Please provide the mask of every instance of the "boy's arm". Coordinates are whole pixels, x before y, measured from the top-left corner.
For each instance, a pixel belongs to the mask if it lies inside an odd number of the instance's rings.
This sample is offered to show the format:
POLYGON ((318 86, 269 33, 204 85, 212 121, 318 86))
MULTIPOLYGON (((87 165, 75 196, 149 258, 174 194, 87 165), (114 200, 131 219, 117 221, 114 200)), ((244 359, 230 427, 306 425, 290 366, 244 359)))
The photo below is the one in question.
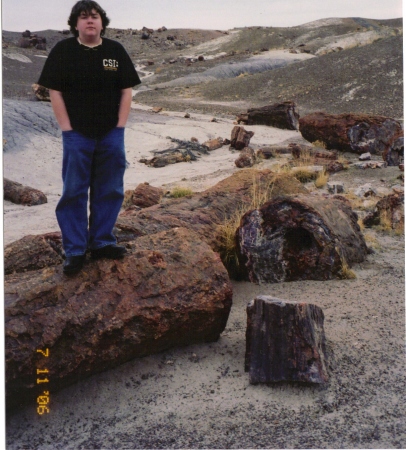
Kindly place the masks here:
POLYGON ((54 90, 49 89, 51 102, 52 107, 57 121, 62 131, 67 131, 72 130, 72 128, 63 97, 62 92, 54 90))
POLYGON ((118 114, 119 118, 117 125, 117 127, 125 127, 129 114, 131 108, 132 96, 132 88, 130 87, 131 88, 122 89, 121 92, 121 97, 118 114))

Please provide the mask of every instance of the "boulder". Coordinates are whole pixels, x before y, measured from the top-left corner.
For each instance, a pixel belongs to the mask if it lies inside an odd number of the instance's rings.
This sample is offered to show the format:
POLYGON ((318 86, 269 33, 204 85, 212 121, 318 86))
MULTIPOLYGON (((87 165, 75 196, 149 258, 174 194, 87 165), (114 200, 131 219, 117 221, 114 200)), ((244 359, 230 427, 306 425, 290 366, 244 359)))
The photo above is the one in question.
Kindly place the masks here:
POLYGON ((239 156, 235 161, 235 165, 239 168, 244 168, 251 167, 255 164, 256 160, 256 157, 255 152, 252 148, 248 147, 245 147, 241 152, 239 156))
POLYGON ((16 204, 20 204, 30 206, 39 205, 47 203, 47 198, 45 194, 39 190, 26 186, 8 179, 3 178, 4 199, 12 202, 16 204))
POLYGON ((63 255, 62 240, 60 232, 53 232, 41 235, 28 235, 19 240, 6 245, 4 249, 4 268, 5 274, 19 273, 41 269, 47 267, 61 264, 63 261, 63 255))
POLYGON ((130 190, 125 192, 125 198, 123 204, 124 208, 133 205, 139 206, 141 208, 147 208, 154 205, 159 204, 164 193, 163 189, 156 187, 154 187, 145 182, 137 186, 135 190, 130 190))
POLYGON ((321 308, 313 304, 301 303, 279 299, 271 296, 261 295, 250 302, 247 307, 247 319, 246 342, 245 371, 249 373, 249 380, 251 384, 287 381, 321 384, 328 381, 326 342, 324 330, 324 315, 321 308))
POLYGON ((285 101, 287 102, 277 103, 258 108, 247 109, 247 113, 238 115, 237 118, 237 122, 249 125, 265 125, 283 129, 296 130, 298 129, 298 124, 299 116, 295 110, 295 103, 291 101, 285 101))
POLYGON ((397 166, 404 161, 404 138, 400 136, 394 143, 391 148, 390 148, 384 153, 383 157, 384 161, 386 161, 389 167, 390 166, 397 166))
POLYGON ((34 93, 38 100, 43 101, 50 101, 50 98, 49 89, 37 84, 32 84, 32 88, 34 93))
POLYGON ((232 130, 231 134, 230 145, 231 148, 235 148, 237 150, 241 150, 249 146, 250 140, 253 136, 254 132, 250 131, 246 131, 243 127, 237 126, 235 126, 232 130))
POLYGON ((362 262, 367 254, 367 247, 357 222, 358 218, 345 198, 338 196, 322 196, 299 195, 290 197, 277 197, 264 204, 261 208, 248 212, 242 217, 240 225, 236 232, 237 251, 242 278, 258 283, 269 283, 312 279, 313 280, 325 280, 343 276, 345 266, 349 267, 356 262, 362 262))
POLYGON ((378 201, 373 211, 367 214, 367 215, 363 220, 363 222, 366 227, 379 226, 383 226, 383 227, 401 231, 404 230, 404 192, 398 192, 385 197, 378 201))
POLYGON ((218 255, 196 234, 184 228, 178 228, 143 237, 128 245, 129 254, 123 260, 88 260, 81 274, 71 277, 63 275, 61 266, 5 276, 5 349, 7 408, 15 408, 26 402, 34 404, 36 397, 44 390, 53 392, 80 379, 116 366, 132 359, 162 351, 173 347, 217 340, 226 325, 232 301, 232 288, 226 271, 218 255), (47 370, 46 375, 37 376, 37 370, 47 370))
POLYGON ((311 142, 318 140, 325 144, 327 149, 333 149, 361 154, 368 152, 372 154, 387 155, 398 138, 403 136, 403 132, 401 124, 396 120, 386 117, 361 114, 356 114, 348 113, 336 115, 320 112, 316 112, 303 117, 299 121, 299 129, 303 137, 307 140, 311 142))

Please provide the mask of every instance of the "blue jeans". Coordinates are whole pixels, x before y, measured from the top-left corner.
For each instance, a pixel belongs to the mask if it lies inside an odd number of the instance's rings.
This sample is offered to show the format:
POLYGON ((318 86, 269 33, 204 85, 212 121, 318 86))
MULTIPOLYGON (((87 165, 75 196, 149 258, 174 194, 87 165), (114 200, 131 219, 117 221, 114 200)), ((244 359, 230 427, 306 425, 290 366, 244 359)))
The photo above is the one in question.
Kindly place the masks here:
POLYGON ((126 164, 124 145, 124 128, 115 128, 102 138, 98 139, 91 139, 74 130, 62 132, 63 146, 63 166, 62 170, 63 188, 62 196, 56 208, 56 215, 62 234, 63 245, 66 256, 75 256, 85 254, 87 248, 96 249, 116 243, 116 239, 112 232, 124 198, 123 178, 126 164), (90 189, 90 213, 88 221, 88 210, 89 190, 90 189))

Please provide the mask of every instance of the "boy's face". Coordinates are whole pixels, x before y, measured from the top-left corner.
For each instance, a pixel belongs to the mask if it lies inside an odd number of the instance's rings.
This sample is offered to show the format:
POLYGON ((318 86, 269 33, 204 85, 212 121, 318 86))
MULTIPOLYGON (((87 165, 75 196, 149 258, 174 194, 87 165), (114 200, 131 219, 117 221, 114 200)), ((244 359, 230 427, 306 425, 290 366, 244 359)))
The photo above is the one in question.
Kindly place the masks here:
POLYGON ((102 20, 100 15, 97 11, 93 9, 89 13, 85 11, 82 11, 78 18, 76 28, 79 34, 79 38, 85 39, 86 38, 93 38, 100 37, 100 34, 103 28, 102 24, 102 20))

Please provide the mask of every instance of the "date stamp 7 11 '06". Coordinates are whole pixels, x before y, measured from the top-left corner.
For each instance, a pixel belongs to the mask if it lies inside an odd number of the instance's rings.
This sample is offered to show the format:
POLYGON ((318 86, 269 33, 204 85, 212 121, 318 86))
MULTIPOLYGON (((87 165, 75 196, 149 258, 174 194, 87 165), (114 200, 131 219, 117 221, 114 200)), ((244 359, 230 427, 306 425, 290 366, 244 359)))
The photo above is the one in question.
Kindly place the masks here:
MULTIPOLYGON (((48 406, 50 401, 50 394, 48 390, 44 390, 37 398, 37 413, 40 415, 51 412, 48 406)), ((41 385, 45 384, 44 388, 48 382, 49 384, 49 377, 48 379, 49 369, 45 368, 37 368, 36 373, 37 376, 36 381, 36 385, 41 385)), ((45 350, 37 349, 37 353, 41 353, 45 358, 49 358, 49 350, 47 347, 45 350)))

